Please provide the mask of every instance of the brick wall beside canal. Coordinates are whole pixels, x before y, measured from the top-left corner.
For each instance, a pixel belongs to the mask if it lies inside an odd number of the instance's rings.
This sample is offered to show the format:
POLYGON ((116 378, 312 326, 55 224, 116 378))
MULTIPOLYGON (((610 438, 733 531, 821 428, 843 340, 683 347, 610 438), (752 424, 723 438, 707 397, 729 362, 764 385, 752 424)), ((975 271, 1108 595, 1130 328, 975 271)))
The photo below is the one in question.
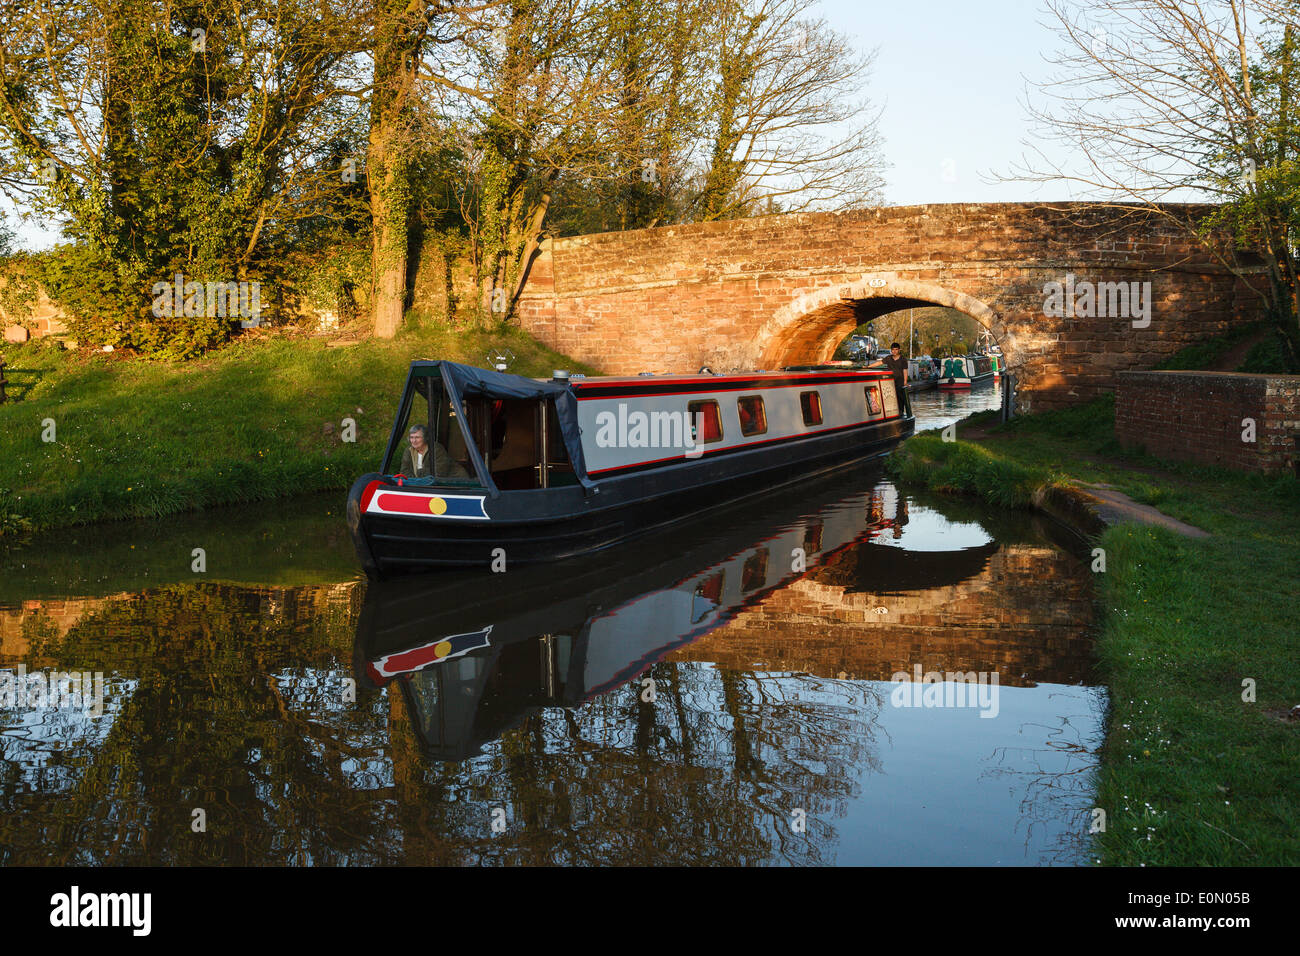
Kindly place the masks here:
POLYGON ((1300 459, 1300 376, 1184 371, 1126 371, 1117 374, 1116 437, 1127 448, 1142 448, 1156 457, 1222 466, 1249 471, 1272 472, 1295 470, 1300 459))

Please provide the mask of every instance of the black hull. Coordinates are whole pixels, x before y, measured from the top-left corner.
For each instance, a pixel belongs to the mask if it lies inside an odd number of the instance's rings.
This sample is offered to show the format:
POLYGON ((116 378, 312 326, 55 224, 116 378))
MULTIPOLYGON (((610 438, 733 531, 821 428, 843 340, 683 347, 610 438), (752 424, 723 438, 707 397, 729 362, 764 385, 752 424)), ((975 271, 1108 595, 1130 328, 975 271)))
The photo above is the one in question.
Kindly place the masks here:
MULTIPOLYGON (((597 493, 587 495, 577 486, 525 491, 505 491, 485 502, 489 521, 460 522, 361 512, 361 502, 367 486, 383 477, 373 473, 359 478, 348 495, 348 522, 362 567, 372 579, 439 568, 490 567, 503 556, 508 566, 553 561, 590 553, 752 495, 886 454, 915 430, 910 416, 762 447, 669 464, 597 482, 597 493)), ((464 489, 407 488, 403 491, 432 495, 464 493, 464 489)))

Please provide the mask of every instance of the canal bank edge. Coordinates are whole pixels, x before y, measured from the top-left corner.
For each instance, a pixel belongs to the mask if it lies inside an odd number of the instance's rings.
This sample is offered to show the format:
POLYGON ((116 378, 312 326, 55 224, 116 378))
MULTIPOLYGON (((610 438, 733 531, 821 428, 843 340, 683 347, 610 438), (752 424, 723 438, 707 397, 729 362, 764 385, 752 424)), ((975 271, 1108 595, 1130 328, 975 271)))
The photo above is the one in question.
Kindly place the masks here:
POLYGON ((548 348, 512 326, 455 327, 436 318, 412 314, 395 339, 369 339, 342 349, 330 337, 284 332, 230 345, 190 364, 153 361, 117 352, 109 354, 67 350, 48 338, 5 349, 11 400, 0 405, 0 541, 20 540, 25 534, 127 519, 156 518, 255 501, 290 499, 317 492, 346 492, 355 476, 379 465, 392 425, 392 388, 404 380, 412 357, 433 356, 479 364, 490 351, 509 350, 512 373, 548 378, 554 368, 591 374, 594 370, 548 348))
POLYGON ((1152 506, 1140 503, 1108 485, 1083 483, 1081 487, 1072 484, 1048 483, 1041 486, 1034 492, 1031 500, 1034 507, 1089 538, 1097 538, 1109 528, 1127 522, 1163 527, 1188 537, 1208 537, 1208 532, 1165 514, 1152 506))
POLYGON ((982 447, 969 440, 946 441, 931 433, 921 433, 906 441, 887 461, 887 473, 905 483, 919 483, 937 492, 975 495, 996 506, 1037 510, 1062 524, 1086 540, 1097 538, 1109 528, 1128 522, 1161 527, 1188 537, 1206 537, 1209 533, 1137 501, 1108 484, 1082 481, 1057 474, 1048 474, 982 447))
POLYGON ((1103 402, 1069 412, 1032 416, 1008 431, 998 428, 974 441, 943 442, 936 432, 915 435, 889 458, 886 469, 897 482, 979 497, 994 506, 1042 512, 1089 541, 1098 580, 1095 660, 1110 701, 1105 742, 1098 753, 1095 815, 1080 825, 1091 835, 1095 863, 1124 866, 1285 866, 1300 860, 1300 795, 1293 786, 1300 769, 1300 662, 1294 653, 1293 623, 1300 608, 1300 582, 1294 566, 1294 542, 1300 535, 1300 482, 1288 476, 1269 478, 1124 456, 1112 460, 1113 413, 1103 402), (1162 523, 1139 525, 1097 496, 1108 491, 1113 483, 1174 511, 1210 532, 1199 539, 1174 532, 1162 523))

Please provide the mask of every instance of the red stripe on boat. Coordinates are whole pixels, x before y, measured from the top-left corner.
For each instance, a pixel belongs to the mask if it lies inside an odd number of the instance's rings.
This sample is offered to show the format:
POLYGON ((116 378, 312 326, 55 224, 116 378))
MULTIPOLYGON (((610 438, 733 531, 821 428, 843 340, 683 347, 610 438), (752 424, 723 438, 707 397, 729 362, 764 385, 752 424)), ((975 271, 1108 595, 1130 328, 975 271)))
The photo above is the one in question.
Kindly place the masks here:
POLYGON ((377 499, 377 506, 385 512, 425 515, 430 515, 430 501, 432 496, 385 493, 380 493, 377 499))
POLYGON ((368 509, 370 503, 377 489, 382 483, 378 480, 374 480, 365 487, 360 497, 360 512, 365 513, 368 509))

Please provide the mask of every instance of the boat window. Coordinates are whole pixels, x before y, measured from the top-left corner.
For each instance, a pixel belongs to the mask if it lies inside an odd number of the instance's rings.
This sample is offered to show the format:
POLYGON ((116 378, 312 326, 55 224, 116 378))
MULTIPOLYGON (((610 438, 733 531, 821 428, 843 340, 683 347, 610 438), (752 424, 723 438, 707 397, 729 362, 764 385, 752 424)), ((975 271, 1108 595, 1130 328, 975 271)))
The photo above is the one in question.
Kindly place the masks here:
POLYGON ((724 584, 724 571, 720 570, 696 586, 693 597, 692 608, 692 623, 699 623, 707 613, 717 607, 721 603, 724 584))
POLYGON ((742 435, 749 436, 764 434, 767 430, 767 425, 763 400, 761 396, 747 396, 737 399, 737 403, 742 435))
POLYGON ((767 577, 768 549, 764 547, 746 560, 743 566, 741 588, 743 593, 748 593, 757 589, 766 584, 767 577))
POLYGON ((495 484, 501 490, 529 490, 578 483, 569 460, 553 399, 500 399, 477 397, 465 401, 467 423, 495 484))
POLYGON ((722 441, 723 434, 719 403, 714 400, 689 402, 688 411, 691 423, 693 442, 701 444, 722 441))
POLYGON ((882 409, 878 386, 872 385, 864 388, 868 410, 871 415, 882 414, 882 409))
POLYGON ((408 391, 402 412, 398 417, 400 431, 395 437, 392 453, 384 468, 384 474, 402 474, 408 477, 432 477, 450 484, 479 485, 453 416, 445 389, 439 376, 418 375, 413 378, 413 387, 408 391), (418 427, 424 429, 427 449, 422 456, 411 449, 409 439, 411 429, 418 427))
POLYGON ((414 404, 412 391, 408 390, 405 399, 394 426, 398 431, 393 437, 392 448, 388 458, 382 465, 382 473, 391 475, 400 472, 400 465, 404 451, 407 446, 407 435, 411 426, 415 424, 421 424, 421 418, 425 417, 423 411, 414 404))
POLYGON ((545 403, 547 420, 545 431, 547 451, 545 461, 548 476, 546 484, 550 486, 579 484, 570 460, 553 398, 548 398, 545 403))
POLYGON ((800 400, 804 425, 809 426, 819 425, 823 423, 823 418, 819 391, 809 391, 800 393, 800 400))

